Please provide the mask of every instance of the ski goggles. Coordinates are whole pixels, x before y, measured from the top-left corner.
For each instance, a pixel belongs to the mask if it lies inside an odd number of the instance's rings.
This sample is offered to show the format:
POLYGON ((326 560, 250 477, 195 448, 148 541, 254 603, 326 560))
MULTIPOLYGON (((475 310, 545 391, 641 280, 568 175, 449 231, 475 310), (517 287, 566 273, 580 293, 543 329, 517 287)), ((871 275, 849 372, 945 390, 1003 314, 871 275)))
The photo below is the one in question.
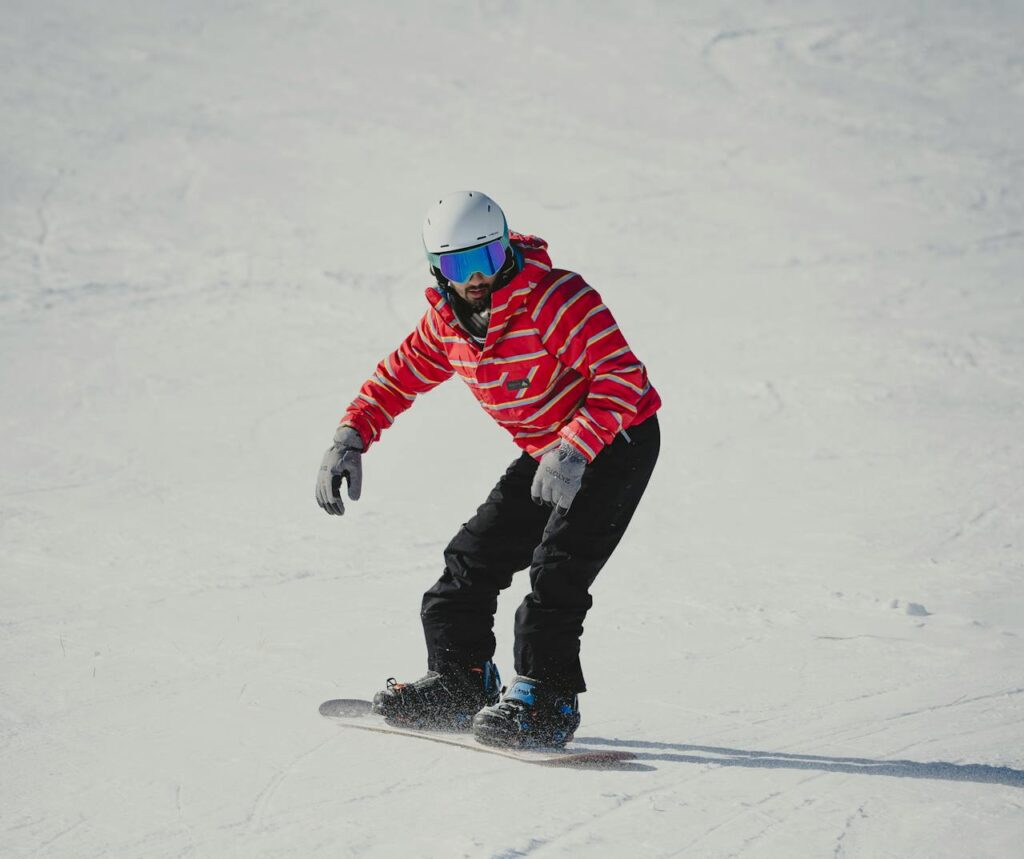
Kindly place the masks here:
POLYGON ((427 253, 428 259, 433 267, 438 268, 447 280, 462 283, 468 281, 473 274, 479 272, 488 277, 498 273, 505 263, 507 244, 503 237, 482 245, 462 250, 439 254, 427 253))

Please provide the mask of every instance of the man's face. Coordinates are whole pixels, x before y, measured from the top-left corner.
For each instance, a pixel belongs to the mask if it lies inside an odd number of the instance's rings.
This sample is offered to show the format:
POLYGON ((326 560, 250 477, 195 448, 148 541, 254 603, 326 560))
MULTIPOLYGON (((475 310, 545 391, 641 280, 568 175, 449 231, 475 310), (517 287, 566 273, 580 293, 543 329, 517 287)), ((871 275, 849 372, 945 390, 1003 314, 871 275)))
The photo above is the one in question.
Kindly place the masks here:
POLYGON ((498 275, 485 276, 480 272, 476 272, 466 281, 462 283, 449 281, 451 288, 465 301, 469 304, 473 311, 478 312, 490 307, 490 296, 498 275))

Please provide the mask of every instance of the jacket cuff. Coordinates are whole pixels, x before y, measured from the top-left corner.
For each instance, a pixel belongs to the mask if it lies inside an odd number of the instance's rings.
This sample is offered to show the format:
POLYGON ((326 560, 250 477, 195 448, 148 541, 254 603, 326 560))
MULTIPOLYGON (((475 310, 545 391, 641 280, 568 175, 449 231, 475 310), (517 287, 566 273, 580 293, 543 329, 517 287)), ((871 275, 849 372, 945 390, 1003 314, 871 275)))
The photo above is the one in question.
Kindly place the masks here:
POLYGON ((363 452, 367 451, 373 442, 374 438, 372 430, 366 422, 361 420, 357 417, 346 414, 339 423, 339 426, 348 426, 355 430, 359 435, 363 443, 363 452))
POLYGON ((583 456, 589 464, 593 461, 604 445, 596 435, 583 428, 578 422, 574 420, 567 424, 558 432, 562 441, 569 444, 583 456))

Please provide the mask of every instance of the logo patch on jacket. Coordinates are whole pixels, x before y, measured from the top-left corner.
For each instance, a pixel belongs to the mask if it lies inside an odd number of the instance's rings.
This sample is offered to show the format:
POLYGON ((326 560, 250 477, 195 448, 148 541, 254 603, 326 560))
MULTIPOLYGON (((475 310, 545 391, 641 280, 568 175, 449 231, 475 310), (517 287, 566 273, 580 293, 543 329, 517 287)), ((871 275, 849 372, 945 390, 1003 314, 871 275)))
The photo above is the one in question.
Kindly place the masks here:
POLYGON ((507 381, 506 386, 509 391, 518 391, 526 389, 529 386, 530 382, 529 378, 524 378, 522 379, 512 379, 507 381))

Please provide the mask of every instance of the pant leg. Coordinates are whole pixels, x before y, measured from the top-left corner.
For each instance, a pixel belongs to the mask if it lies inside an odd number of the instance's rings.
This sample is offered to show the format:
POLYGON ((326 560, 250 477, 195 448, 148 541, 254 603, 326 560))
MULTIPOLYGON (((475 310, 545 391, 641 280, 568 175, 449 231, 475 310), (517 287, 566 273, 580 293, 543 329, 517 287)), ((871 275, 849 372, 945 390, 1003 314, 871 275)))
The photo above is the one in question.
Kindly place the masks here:
POLYGON ((430 670, 443 670, 448 665, 478 664, 492 657, 496 646, 493 625, 499 591, 510 586, 514 573, 529 566, 535 549, 540 542, 550 511, 533 503, 530 490, 537 463, 526 453, 511 464, 474 516, 458 532, 445 550, 445 570, 441 577, 423 596, 421 612, 430 670))
POLYGON ((552 513, 533 556, 530 573, 532 591, 516 611, 515 666, 517 673, 566 687, 567 691, 586 691, 579 656, 584 617, 593 604, 588 589, 620 541, 645 490, 657 460, 660 444, 660 432, 656 416, 629 430, 630 441, 620 434, 586 469, 581 487, 566 516, 552 513))

